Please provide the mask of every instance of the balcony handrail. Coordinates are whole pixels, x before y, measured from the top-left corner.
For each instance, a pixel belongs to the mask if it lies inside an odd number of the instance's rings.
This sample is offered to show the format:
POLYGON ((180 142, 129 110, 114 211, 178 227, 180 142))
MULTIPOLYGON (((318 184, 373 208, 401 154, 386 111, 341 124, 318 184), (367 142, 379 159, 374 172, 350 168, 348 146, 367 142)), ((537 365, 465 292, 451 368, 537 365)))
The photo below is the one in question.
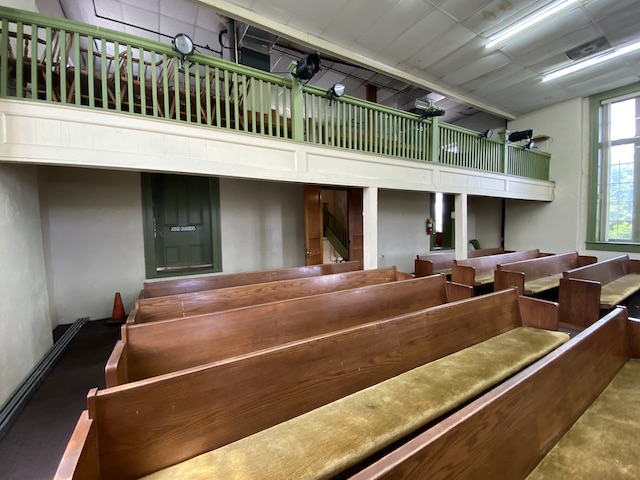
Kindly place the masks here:
POLYGON ((0 7, 0 96, 59 103, 191 123, 369 153, 421 161, 438 162, 449 165, 548 180, 550 155, 536 150, 523 153, 501 139, 480 139, 478 132, 438 121, 437 117, 424 119, 415 114, 350 96, 330 99, 326 90, 302 84, 292 76, 281 76, 196 52, 182 63, 170 44, 142 38, 126 33, 6 7, 0 7))

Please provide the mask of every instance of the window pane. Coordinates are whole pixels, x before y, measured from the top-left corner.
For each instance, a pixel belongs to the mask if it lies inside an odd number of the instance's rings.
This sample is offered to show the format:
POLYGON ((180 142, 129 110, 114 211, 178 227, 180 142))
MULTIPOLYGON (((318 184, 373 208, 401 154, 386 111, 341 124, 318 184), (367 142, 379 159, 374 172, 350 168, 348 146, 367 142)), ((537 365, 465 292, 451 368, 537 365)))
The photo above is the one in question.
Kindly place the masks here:
POLYGON ((636 98, 625 100, 611 104, 611 141, 627 138, 631 138, 636 136, 636 98))
POLYGON ((632 240, 632 232, 633 193, 634 183, 634 156, 635 144, 628 144, 626 145, 615 146, 610 149, 609 201, 608 204, 608 239, 625 240, 632 240))

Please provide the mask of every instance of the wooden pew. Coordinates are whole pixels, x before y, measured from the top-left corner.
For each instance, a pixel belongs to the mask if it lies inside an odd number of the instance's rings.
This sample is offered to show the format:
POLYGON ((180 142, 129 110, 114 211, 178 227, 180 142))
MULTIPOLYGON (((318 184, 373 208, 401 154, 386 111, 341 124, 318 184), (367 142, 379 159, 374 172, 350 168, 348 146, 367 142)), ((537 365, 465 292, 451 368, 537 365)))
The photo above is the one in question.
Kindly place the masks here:
POLYGON ((412 278, 410 274, 399 273, 395 267, 372 269, 263 283, 181 294, 137 300, 135 309, 131 311, 127 320, 128 323, 143 323, 197 315, 236 308, 322 293, 342 290, 412 278))
POLYGON ((636 422, 638 413, 637 395, 640 382, 640 321, 628 318, 625 307, 618 307, 564 345, 489 392, 354 475, 352 480, 429 478, 433 480, 495 478, 539 480, 551 478, 604 478, 615 479, 634 478, 640 470, 640 458, 637 454, 638 431, 627 436, 619 430, 620 423, 617 419, 634 412, 636 422), (613 385, 621 374, 627 376, 632 375, 630 388, 622 392, 613 385), (593 422, 594 415, 606 411, 606 415, 600 414, 594 434, 584 435, 584 420, 593 422), (615 403, 604 389, 610 384, 614 388, 612 395, 618 399, 616 407, 607 406, 615 403), (598 410, 594 412, 592 405, 597 398, 598 410), (579 429, 565 436, 571 427, 579 429))
MULTIPOLYGON (((102 390, 90 390, 87 401, 88 409, 81 416, 58 469, 56 479, 138 478, 261 432, 315 410, 356 393, 378 384, 389 387, 383 382, 432 364, 440 368, 426 377, 443 380, 449 361, 461 379, 455 384, 463 390, 458 401, 467 401, 495 382, 499 382, 565 341, 568 335, 539 328, 519 328, 524 326, 557 327, 557 304, 519 296, 511 289, 358 326, 185 370, 102 390), (490 376, 486 381, 477 382, 478 373, 490 376), (488 366, 489 362, 500 371, 493 372, 488 366), (435 364, 440 358, 445 364, 435 364)), ((264 466, 294 466, 258 448, 255 452, 264 466)), ((234 462, 223 461, 221 467, 229 466, 241 478, 251 477, 234 462)), ((314 463, 327 469, 322 449, 313 449, 314 463)), ((373 419, 379 419, 377 408, 365 401, 361 406, 373 419)), ((446 380, 439 394, 449 398, 451 384, 446 380)), ((305 442, 295 441, 294 446, 306 446, 314 439, 303 435, 305 442)), ((333 442, 332 428, 319 430, 333 442)), ((304 456, 296 460, 307 466, 312 458, 304 456)), ((438 416, 457 405, 447 403, 445 411, 432 413, 438 416)), ((291 448, 284 448, 279 454, 295 453, 291 448)), ((192 475, 179 475, 172 478, 188 478, 192 475)), ((267 445, 276 445, 268 438, 267 445)), ((301 478, 296 475, 284 478, 301 478)))
POLYGON ((110 387, 239 355, 281 344, 423 309, 473 296, 473 288, 448 282, 443 274, 429 277, 393 282, 275 302, 191 317, 156 322, 126 325, 122 326, 122 340, 118 341, 106 366, 106 386, 110 387))
POLYGON ((335 263, 298 267, 215 275, 211 275, 199 277, 188 277, 176 279, 144 282, 143 291, 143 297, 147 298, 171 295, 245 285, 300 278, 353 271, 362 269, 362 263, 358 261, 348 261, 350 262, 335 263))
POLYGON ((521 295, 535 295, 558 287, 560 279, 565 271, 597 262, 597 257, 578 255, 578 251, 541 257, 515 262, 497 265, 494 275, 494 291, 500 290, 511 287, 516 287, 521 295))
POLYGON ((494 279, 494 272, 498 265, 504 263, 508 263, 531 259, 546 255, 540 253, 538 249, 522 251, 466 259, 464 260, 454 260, 452 267, 451 281, 472 286, 481 286, 493 283, 494 279))
POLYGON ((622 255, 611 259, 566 271, 560 281, 558 298, 560 304, 562 321, 581 328, 589 326, 599 319, 601 315, 619 304, 623 304, 631 295, 640 290, 640 260, 631 260, 628 255, 622 255))
MULTIPOLYGON (((455 259, 455 250, 450 251, 436 252, 424 255, 417 255, 415 262, 415 276, 419 277, 432 275, 438 273, 443 273, 447 275, 451 275, 451 268, 455 259)), ((467 251, 467 258, 474 258, 478 257, 506 253, 502 247, 496 247, 467 251)))

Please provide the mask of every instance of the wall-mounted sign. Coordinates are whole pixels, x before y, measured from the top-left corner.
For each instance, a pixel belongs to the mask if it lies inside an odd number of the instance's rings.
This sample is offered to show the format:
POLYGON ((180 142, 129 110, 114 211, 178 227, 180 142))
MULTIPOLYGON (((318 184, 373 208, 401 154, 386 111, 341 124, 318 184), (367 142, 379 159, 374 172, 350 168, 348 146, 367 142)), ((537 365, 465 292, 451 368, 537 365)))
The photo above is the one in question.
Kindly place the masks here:
POLYGON ((196 226, 190 225, 192 226, 171 226, 170 228, 170 232, 192 232, 196 231, 196 226))

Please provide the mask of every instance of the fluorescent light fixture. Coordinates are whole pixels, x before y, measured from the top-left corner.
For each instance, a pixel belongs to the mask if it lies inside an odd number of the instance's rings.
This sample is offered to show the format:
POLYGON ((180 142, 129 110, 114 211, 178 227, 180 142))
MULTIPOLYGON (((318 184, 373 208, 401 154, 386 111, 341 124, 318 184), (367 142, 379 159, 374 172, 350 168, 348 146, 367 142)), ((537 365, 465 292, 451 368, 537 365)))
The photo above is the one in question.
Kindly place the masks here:
POLYGON ((489 37, 489 41, 486 45, 486 48, 490 48, 537 24, 547 18, 558 13, 577 2, 579 0, 560 0, 549 4, 523 19, 493 36, 489 37))
POLYGON ((542 80, 544 82, 558 78, 604 62, 632 52, 640 50, 640 42, 638 42, 621 48, 615 51, 591 58, 581 62, 576 63, 570 66, 550 73, 544 76, 542 80))

